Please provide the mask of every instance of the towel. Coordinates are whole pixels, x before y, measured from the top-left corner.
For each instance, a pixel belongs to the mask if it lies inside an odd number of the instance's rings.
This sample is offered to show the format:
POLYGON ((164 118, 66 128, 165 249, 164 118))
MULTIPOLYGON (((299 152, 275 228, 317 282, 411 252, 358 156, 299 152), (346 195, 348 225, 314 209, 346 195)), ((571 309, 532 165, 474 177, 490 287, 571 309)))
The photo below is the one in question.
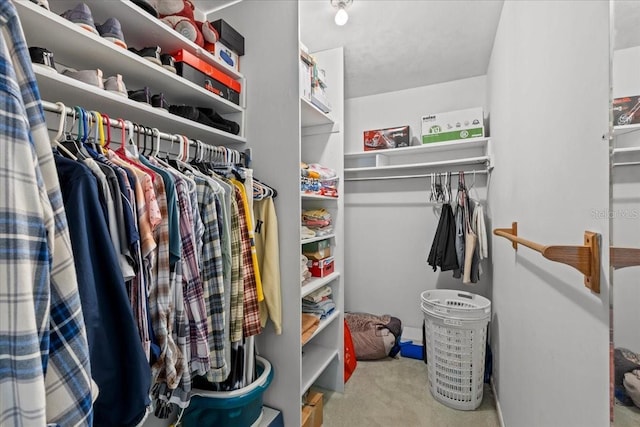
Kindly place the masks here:
POLYGON ((319 317, 311 314, 302 313, 302 328, 301 341, 303 345, 310 339, 313 334, 317 329, 319 325, 320 321, 319 317))

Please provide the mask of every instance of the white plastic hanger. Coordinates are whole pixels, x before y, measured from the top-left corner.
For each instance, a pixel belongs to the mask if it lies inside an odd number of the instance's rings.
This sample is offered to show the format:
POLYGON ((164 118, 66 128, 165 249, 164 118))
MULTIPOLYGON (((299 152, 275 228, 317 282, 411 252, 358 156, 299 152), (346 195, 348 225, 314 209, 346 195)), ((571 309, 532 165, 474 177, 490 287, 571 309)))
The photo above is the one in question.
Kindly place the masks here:
POLYGON ((51 141, 52 145, 64 153, 68 157, 76 161, 78 160, 76 156, 71 153, 68 149, 61 144, 64 133, 64 129, 66 124, 66 106, 61 102, 56 102, 56 104, 60 109, 60 117, 59 124, 55 138, 51 141))

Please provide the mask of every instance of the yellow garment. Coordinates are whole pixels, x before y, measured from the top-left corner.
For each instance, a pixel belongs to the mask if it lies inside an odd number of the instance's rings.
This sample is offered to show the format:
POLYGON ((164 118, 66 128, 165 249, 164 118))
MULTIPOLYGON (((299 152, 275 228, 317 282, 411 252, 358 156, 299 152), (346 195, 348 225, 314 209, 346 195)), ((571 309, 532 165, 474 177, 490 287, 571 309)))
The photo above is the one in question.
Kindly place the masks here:
POLYGON ((282 328, 282 316, 281 283, 279 254, 278 223, 273 199, 269 198, 254 201, 254 217, 257 224, 255 235, 255 243, 258 261, 260 268, 263 290, 265 298, 259 305, 261 326, 265 328, 268 318, 271 318, 276 334, 281 334, 282 328))
POLYGON ((252 217, 252 212, 249 210, 247 198, 245 189, 242 183, 234 179, 230 180, 240 191, 243 203, 243 208, 245 212, 247 224, 251 245, 251 251, 252 261, 254 268, 258 303, 264 300, 264 295, 256 251, 252 217))

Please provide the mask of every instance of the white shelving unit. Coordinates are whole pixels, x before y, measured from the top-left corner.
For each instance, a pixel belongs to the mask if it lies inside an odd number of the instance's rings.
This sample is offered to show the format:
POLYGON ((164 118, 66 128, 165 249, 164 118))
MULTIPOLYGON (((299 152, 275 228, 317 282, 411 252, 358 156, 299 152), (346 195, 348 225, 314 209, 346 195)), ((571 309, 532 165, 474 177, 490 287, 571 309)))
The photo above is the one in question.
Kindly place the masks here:
POLYGON ((312 238, 304 239, 301 240, 301 244, 305 244, 314 242, 322 240, 330 239, 335 237, 337 235, 333 234, 330 234, 322 236, 317 236, 312 238))
POLYGON ((633 125, 615 126, 614 129, 614 147, 611 151, 612 161, 612 166, 614 167, 631 166, 640 165, 640 144, 638 143, 640 134, 640 124, 631 124, 633 125))
POLYGON ((336 305, 335 311, 321 321, 320 325, 311 338, 302 348, 302 376, 300 393, 304 394, 311 386, 315 384, 327 389, 343 392, 344 388, 343 371, 343 325, 344 287, 342 271, 344 267, 343 230, 343 169, 344 169, 342 124, 343 108, 343 59, 342 48, 312 54, 321 68, 325 69, 330 82, 327 90, 333 110, 327 115, 303 97, 300 98, 301 120, 301 162, 317 163, 335 170, 339 176, 338 198, 301 193, 301 209, 311 209, 324 208, 331 212, 334 235, 302 240, 301 244, 331 238, 332 254, 334 261, 334 272, 323 278, 311 278, 301 286, 300 299, 325 286, 330 286, 332 290, 332 298, 336 305))
POLYGON ((490 170, 494 167, 490 146, 490 139, 485 137, 461 140, 382 150, 358 152, 345 154, 345 170, 346 180, 383 179, 387 177, 393 177, 388 172, 405 172, 413 174, 427 170, 435 172, 439 170, 456 166, 464 170, 482 165, 482 169, 490 170))
MULTIPOLYGON (((64 11, 77 5, 76 1, 54 0, 50 2, 51 12, 26 0, 16 0, 15 4, 19 14, 29 46, 45 47, 53 52, 58 69, 71 68, 82 70, 101 69, 105 78, 118 74, 122 75, 128 90, 136 90, 148 86, 154 94, 162 92, 169 103, 211 107, 226 118, 236 121, 240 126, 240 135, 235 135, 174 115, 163 109, 154 107, 76 80, 56 72, 36 69, 36 75, 43 99, 52 102, 60 101, 70 106, 76 105, 100 111, 114 118, 121 117, 163 130, 183 134, 213 145, 242 144, 247 142, 244 136, 244 108, 218 96, 213 93, 82 28, 59 16, 64 11)), ((103 22, 108 17, 117 17, 121 22, 126 41, 129 46, 145 47, 153 37, 158 37, 157 42, 166 53, 173 53, 179 49, 184 49, 199 55, 243 84, 245 80, 243 76, 227 67, 176 32, 129 1, 118 0, 106 2, 95 0, 84 1, 91 8, 95 22, 103 22)))

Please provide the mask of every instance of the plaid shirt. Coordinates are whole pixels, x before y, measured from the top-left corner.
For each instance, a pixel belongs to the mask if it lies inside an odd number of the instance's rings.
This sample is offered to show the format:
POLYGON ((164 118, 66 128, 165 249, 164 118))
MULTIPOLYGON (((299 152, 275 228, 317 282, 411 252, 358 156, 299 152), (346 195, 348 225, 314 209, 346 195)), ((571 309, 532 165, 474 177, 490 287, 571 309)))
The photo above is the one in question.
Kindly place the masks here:
POLYGON ((230 342, 241 342, 243 337, 242 331, 243 319, 243 296, 244 290, 242 270, 242 242, 239 218, 239 207, 235 195, 238 191, 234 188, 231 200, 231 228, 230 230, 232 271, 231 282, 231 291, 230 342))
POLYGON ((257 271, 254 266, 254 261, 251 256, 256 254, 254 248, 252 252, 252 246, 249 228, 250 220, 246 215, 247 211, 246 197, 244 197, 244 189, 242 184, 232 180, 237 189, 236 193, 236 199, 238 206, 238 216, 241 232, 241 255, 243 260, 242 267, 242 272, 244 287, 244 309, 243 332, 244 337, 249 337, 262 333, 262 328, 260 322, 260 318, 257 293, 257 271))
POLYGON ((205 375, 210 368, 209 357, 207 318, 204 300, 203 287, 198 266, 195 238, 193 228, 193 213, 190 200, 187 181, 183 178, 174 173, 176 180, 176 189, 178 193, 180 216, 180 228, 182 243, 182 282, 184 303, 188 324, 188 346, 190 350, 189 367, 189 372, 195 372, 199 375, 205 375))
POLYGON ((208 179, 195 176, 200 214, 204 227, 203 246, 201 254, 201 276, 204 287, 204 295, 207 312, 207 322, 209 330, 209 346, 211 367, 207 376, 211 382, 223 382, 229 374, 225 359, 225 347, 226 343, 224 305, 224 288, 222 262, 222 257, 215 191, 208 179))
POLYGON ((3 250, 0 254, 0 358, 7 364, 21 368, 8 370, 0 376, 0 423, 4 426, 41 426, 51 423, 63 426, 92 425, 92 384, 87 342, 65 213, 40 98, 21 26, 13 3, 0 1, 0 70, 1 78, 0 144, 3 148, 0 158, 0 231, 3 250))

